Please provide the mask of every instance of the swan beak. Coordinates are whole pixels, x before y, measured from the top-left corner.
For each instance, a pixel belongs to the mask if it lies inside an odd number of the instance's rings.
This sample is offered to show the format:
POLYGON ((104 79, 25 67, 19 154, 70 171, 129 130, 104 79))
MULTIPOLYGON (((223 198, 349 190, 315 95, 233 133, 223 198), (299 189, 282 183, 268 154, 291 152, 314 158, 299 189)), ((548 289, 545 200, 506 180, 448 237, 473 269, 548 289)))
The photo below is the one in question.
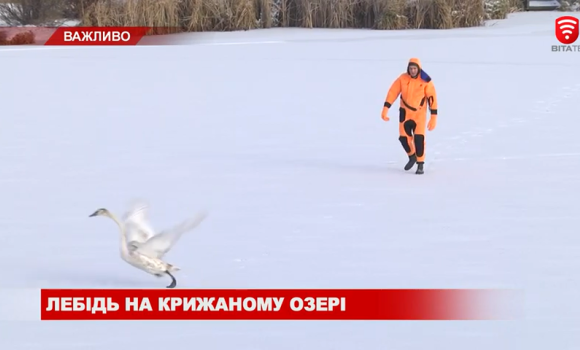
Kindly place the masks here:
POLYGON ((97 216, 98 212, 98 211, 94 212, 93 214, 89 215, 89 217, 93 217, 97 216))

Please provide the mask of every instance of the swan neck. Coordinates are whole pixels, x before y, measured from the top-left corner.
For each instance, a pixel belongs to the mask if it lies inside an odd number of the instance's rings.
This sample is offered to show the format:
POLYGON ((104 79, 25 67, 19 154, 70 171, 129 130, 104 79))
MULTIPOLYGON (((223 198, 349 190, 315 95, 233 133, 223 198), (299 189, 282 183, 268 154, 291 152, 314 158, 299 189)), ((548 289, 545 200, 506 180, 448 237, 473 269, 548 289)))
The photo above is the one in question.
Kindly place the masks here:
POLYGON ((120 231, 121 249, 121 250, 124 255, 128 255, 127 242, 125 228, 124 224, 113 214, 111 213, 110 215, 111 219, 115 221, 118 226, 120 231))

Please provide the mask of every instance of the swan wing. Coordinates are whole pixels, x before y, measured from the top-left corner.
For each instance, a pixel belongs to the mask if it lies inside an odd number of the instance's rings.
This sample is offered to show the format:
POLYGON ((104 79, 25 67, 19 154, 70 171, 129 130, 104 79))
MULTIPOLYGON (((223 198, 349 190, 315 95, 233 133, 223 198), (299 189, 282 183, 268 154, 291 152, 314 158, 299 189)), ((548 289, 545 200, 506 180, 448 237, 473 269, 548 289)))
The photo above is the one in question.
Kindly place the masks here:
POLYGON ((141 243, 133 243, 131 249, 135 249, 141 254, 160 259, 168 252, 184 233, 192 230, 201 224, 201 223, 207 216, 207 212, 202 212, 191 219, 184 221, 170 229, 165 230, 150 238, 147 242, 141 243))
POLYGON ((129 211, 124 215, 124 222, 126 229, 127 242, 145 242, 155 235, 155 232, 148 219, 148 214, 149 206, 146 202, 140 201, 133 204, 129 211))

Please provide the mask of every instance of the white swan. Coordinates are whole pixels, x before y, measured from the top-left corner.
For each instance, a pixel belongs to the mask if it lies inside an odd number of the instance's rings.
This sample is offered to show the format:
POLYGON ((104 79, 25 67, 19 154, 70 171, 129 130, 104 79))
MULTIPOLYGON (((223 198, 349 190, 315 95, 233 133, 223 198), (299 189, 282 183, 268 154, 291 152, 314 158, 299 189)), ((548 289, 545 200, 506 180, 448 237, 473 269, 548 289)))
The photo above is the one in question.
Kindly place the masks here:
POLYGON ((135 241, 138 242, 144 242, 156 234, 151 225, 148 221, 147 216, 149 207, 148 203, 141 201, 134 201, 130 208, 125 214, 123 218, 123 222, 126 228, 127 241, 130 243, 135 241))
POLYGON ((166 287, 169 288, 175 288, 177 284, 176 280, 172 273, 173 272, 179 271, 179 268, 163 261, 159 258, 148 256, 142 253, 137 249, 130 249, 127 240, 125 226, 116 216, 104 208, 102 208, 97 210, 88 217, 104 216, 110 218, 116 222, 120 230, 120 236, 121 242, 120 246, 122 259, 131 265, 150 274, 161 277, 166 273, 172 280, 171 284, 166 287))
POLYGON ((162 231, 156 234, 147 217, 149 205, 143 201, 139 201, 134 204, 130 211, 127 212, 124 217, 124 223, 126 228, 127 240, 127 244, 130 251, 136 252, 153 258, 162 259, 166 253, 170 250, 183 234, 197 227, 207 216, 206 212, 200 213, 193 218, 185 221, 168 230, 162 231))

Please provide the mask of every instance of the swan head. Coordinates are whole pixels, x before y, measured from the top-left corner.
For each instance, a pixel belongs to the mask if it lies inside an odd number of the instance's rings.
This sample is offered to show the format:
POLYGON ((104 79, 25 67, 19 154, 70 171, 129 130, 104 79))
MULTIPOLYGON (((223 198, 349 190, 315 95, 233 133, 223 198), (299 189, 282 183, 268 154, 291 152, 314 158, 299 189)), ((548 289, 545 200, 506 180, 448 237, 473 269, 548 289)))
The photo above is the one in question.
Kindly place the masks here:
POLYGON ((102 208, 97 210, 92 214, 88 216, 90 217, 103 216, 111 217, 111 215, 110 213, 107 209, 103 208, 102 208))

